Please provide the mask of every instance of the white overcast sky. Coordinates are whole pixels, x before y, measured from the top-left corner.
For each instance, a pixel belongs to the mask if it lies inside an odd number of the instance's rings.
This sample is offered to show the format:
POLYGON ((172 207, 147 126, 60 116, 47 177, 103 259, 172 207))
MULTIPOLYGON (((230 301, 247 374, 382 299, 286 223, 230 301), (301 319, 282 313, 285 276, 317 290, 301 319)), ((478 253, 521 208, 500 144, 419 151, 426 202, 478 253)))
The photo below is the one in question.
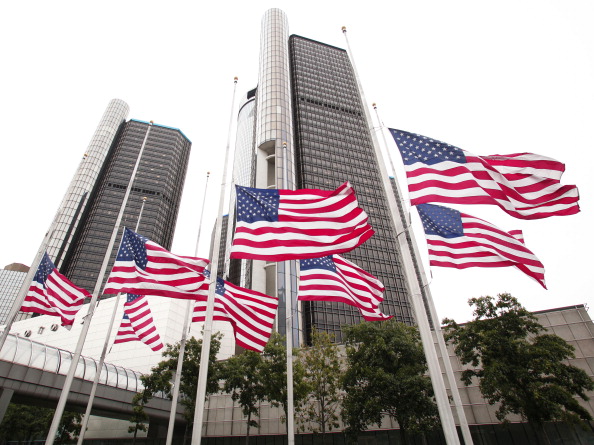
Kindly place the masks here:
MULTIPOLYGON (((418 133, 458 146, 477 155, 535 152, 567 163, 562 183, 578 185, 581 195, 581 214, 534 221, 517 220, 487 205, 458 208, 507 230, 522 228, 528 246, 545 265, 548 290, 513 268, 456 270, 433 268, 429 277, 439 316, 464 321, 472 316, 466 300, 471 297, 511 291, 530 311, 584 303, 593 306, 592 275, 593 174, 594 78, 594 4, 589 0, 559 0, 478 2, 474 1, 291 1, 172 2, 110 0, 98 2, 64 1, 4 2, 0 8, 0 155, 0 268, 15 261, 30 265, 73 174, 110 99, 119 97, 131 106, 129 117, 179 128, 194 142, 172 251, 180 254, 193 255, 207 170, 211 174, 199 254, 206 257, 219 197, 223 156, 227 138, 232 103, 233 77, 239 76, 238 96, 256 86, 261 17, 269 7, 279 7, 287 13, 291 32, 346 49, 341 27, 345 25, 368 103, 376 102, 384 125, 418 133)), ((393 142, 389 141, 401 187, 406 191, 402 167, 393 142)), ((424 234, 414 225, 425 267, 429 271, 424 234)))

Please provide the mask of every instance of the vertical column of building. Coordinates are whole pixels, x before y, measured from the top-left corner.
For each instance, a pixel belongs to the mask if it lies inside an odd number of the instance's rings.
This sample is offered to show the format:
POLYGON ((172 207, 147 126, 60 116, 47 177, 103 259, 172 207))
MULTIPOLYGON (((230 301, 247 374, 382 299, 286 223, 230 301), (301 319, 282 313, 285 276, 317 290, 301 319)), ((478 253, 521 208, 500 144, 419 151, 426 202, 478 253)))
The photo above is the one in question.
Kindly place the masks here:
MULTIPOLYGON (((125 193, 129 183, 132 170, 141 148, 149 123, 131 119, 123 127, 114 145, 86 209, 84 218, 79 227, 64 262, 63 273, 76 284, 84 288, 93 289, 95 285, 125 193)), ((154 124, 151 129, 123 216, 121 226, 136 227, 144 196, 147 198, 139 228, 139 233, 166 248, 170 248, 172 242, 191 146, 189 139, 178 129, 154 124)), ((107 271, 111 269, 117 252, 122 231, 120 231, 112 250, 107 271)), ((105 274, 103 285, 108 278, 105 274)))
MULTIPOLYGON (((414 323, 397 238, 402 234, 397 234, 388 207, 388 198, 382 184, 378 161, 374 152, 371 135, 351 63, 345 50, 306 38, 294 35, 289 39, 295 132, 295 150, 298 168, 298 188, 333 189, 345 181, 350 181, 355 188, 360 203, 369 215, 370 221, 376 232, 365 244, 343 255, 381 280, 386 288, 381 311, 395 316, 397 320, 410 324, 414 323)), ((355 308, 340 303, 308 302, 303 305, 304 330, 308 333, 314 328, 331 333, 338 342, 342 340, 341 326, 359 323, 362 319, 355 308)))
POLYGON ((253 187, 254 147, 255 103, 256 88, 248 92, 241 101, 238 114, 232 178, 232 186, 230 192, 230 200, 227 233, 225 239, 225 249, 222 256, 225 260, 225 273, 229 281, 242 287, 251 287, 251 279, 248 275, 251 269, 251 261, 235 259, 229 261, 229 254, 231 247, 233 235, 235 228, 235 190, 234 185, 253 187))
MULTIPOLYGON (((284 170, 286 166, 288 188, 294 188, 295 174, 293 149, 292 113, 291 104, 288 44, 288 23, 286 15, 280 9, 270 9, 265 13, 262 22, 259 75, 259 80, 256 98, 257 104, 256 127, 256 167, 255 186, 259 188, 282 188, 285 182, 284 170), (287 157, 284 163, 283 155, 287 157)), ((265 289, 256 289, 273 295, 277 289, 285 287, 285 263, 268 263, 253 261, 253 288, 259 287, 260 283, 265 283, 265 289)), ((295 263, 291 262, 291 285, 290 298, 296 298, 296 289, 297 285, 295 263)), ((279 294, 279 314, 285 314, 285 296, 279 294)), ((285 333, 285 318, 279 315, 277 328, 281 333, 285 333)))
MULTIPOLYGON (((0 270, 0 325, 6 324, 7 319, 10 314, 11 309, 29 270, 29 267, 25 265, 17 263, 13 263, 0 270)), ((27 313, 20 313, 23 318, 29 318, 31 314, 27 313)), ((17 321, 22 317, 17 316, 17 321)))
POLYGON ((49 241, 47 252, 59 269, 61 267, 64 257, 72 241, 73 236, 81 219, 90 194, 96 182, 107 155, 120 126, 125 120, 129 112, 129 107, 123 100, 113 99, 109 103, 72 180, 63 199, 57 214, 57 224, 53 235, 49 241))

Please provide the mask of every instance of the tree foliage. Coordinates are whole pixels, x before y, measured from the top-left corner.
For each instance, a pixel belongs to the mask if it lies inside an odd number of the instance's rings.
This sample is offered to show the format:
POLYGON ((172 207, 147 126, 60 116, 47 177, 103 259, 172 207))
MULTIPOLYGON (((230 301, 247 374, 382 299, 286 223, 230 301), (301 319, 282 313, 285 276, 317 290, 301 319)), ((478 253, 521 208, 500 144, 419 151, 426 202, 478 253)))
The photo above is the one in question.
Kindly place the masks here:
MULTIPOLYGON (((152 368, 150 374, 142 374, 141 380, 145 388, 133 398, 134 414, 130 421, 135 425, 143 422, 143 415, 146 416, 143 409, 156 392, 163 391, 167 396, 172 397, 174 379, 177 367, 180 347, 180 342, 173 345, 168 344, 162 355, 165 359, 152 368)), ((198 340, 192 337, 186 341, 179 393, 180 391, 180 403, 184 406, 184 416, 189 423, 193 421, 197 390, 197 384, 200 367, 200 359, 202 348, 202 339, 198 340)), ((222 335, 216 332, 211 338, 206 394, 207 396, 219 390, 218 382, 221 375, 221 364, 215 360, 220 348, 222 335)))
POLYGON ((342 393, 341 389, 342 377, 341 362, 338 347, 332 343, 332 337, 327 333, 314 330, 312 334, 312 346, 299 350, 299 359, 304 373, 303 380, 308 393, 299 409, 301 415, 298 419, 303 431, 306 422, 315 423, 320 427, 312 431, 324 433, 338 427, 338 412, 340 407, 342 393))
POLYGON ((249 441, 250 427, 259 427, 258 422, 252 418, 259 415, 259 403, 265 398, 264 387, 264 383, 267 377, 263 372, 263 359, 261 354, 254 351, 247 350, 224 361, 221 375, 224 380, 224 391, 231 394, 233 400, 239 404, 246 419, 247 424, 246 445, 249 441))
POLYGON ((574 422, 592 419, 587 410, 581 406, 575 396, 587 400, 586 391, 594 389, 594 384, 584 371, 566 363, 567 359, 574 357, 574 348, 559 336, 543 333, 545 329, 538 322, 535 316, 529 312, 509 293, 501 293, 496 299, 489 296, 469 299, 469 305, 474 306, 474 320, 462 326, 449 319, 443 320, 446 327, 446 338, 454 342, 456 352, 462 363, 474 367, 463 371, 462 378, 465 384, 469 385, 474 377, 478 379, 481 392, 490 404, 500 404, 495 414, 500 421, 504 421, 509 413, 517 414, 542 430, 543 423, 556 420, 574 422))
MULTIPOLYGON (((55 410, 53 409, 35 406, 18 404, 10 404, 0 425, 0 441, 16 441, 19 443, 28 443, 33 440, 38 439, 45 439, 50 428, 53 418, 55 410)), ((56 444, 66 443, 78 437, 78 432, 81 427, 82 414, 78 413, 65 411, 62 416, 61 420, 55 440, 56 444)))
POLYGON ((396 420, 399 424, 402 441, 406 443, 406 432, 425 432, 435 428, 438 420, 437 411, 430 379, 426 376, 427 366, 419 334, 417 329, 391 319, 386 321, 368 322, 343 328, 346 340, 347 364, 343 386, 346 394, 343 403, 342 417, 347 427, 345 431, 351 440, 355 440, 358 433, 374 425, 381 426, 382 416, 387 415, 396 420))
MULTIPOLYGON (((285 337, 276 332, 273 332, 262 354, 263 362, 263 372, 266 377, 264 384, 264 390, 266 399, 270 402, 272 406, 282 406, 286 416, 280 420, 286 420, 287 412, 287 385, 286 344, 285 337)), ((293 395, 294 405, 298 407, 307 393, 306 388, 303 382, 303 368, 299 361, 295 361, 293 368, 293 395)))

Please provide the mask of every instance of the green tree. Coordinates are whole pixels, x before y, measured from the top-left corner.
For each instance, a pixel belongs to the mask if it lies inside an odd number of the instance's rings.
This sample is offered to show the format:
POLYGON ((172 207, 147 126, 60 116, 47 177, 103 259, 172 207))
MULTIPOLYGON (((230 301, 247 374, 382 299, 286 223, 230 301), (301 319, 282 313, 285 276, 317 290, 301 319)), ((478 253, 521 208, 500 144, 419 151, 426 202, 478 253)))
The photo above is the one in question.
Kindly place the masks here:
POLYGON ((133 424, 128 427, 128 433, 134 433, 133 440, 132 444, 134 445, 136 441, 138 431, 147 431, 148 429, 146 425, 149 419, 148 416, 144 410, 144 406, 149 402, 151 394, 150 396, 147 390, 142 392, 138 393, 133 397, 132 405, 133 409, 133 414, 129 421, 133 424))
POLYGON ((258 422, 253 419, 253 416, 259 416, 259 404, 265 398, 264 391, 264 381, 266 377, 263 373, 263 361, 261 353, 253 351, 247 350, 242 353, 232 357, 225 361, 222 372, 222 378, 225 380, 224 387, 225 392, 231 393, 232 399, 240 405, 242 412, 247 419, 247 424, 246 445, 249 444, 250 427, 259 427, 258 422))
POLYGON ((308 393, 302 404, 299 408, 299 412, 304 416, 297 417, 303 431, 306 422, 318 424, 319 428, 313 430, 323 434, 339 426, 338 421, 338 413, 341 401, 341 388, 342 374, 340 356, 338 347, 332 343, 332 337, 327 333, 314 330, 312 334, 312 346, 299 350, 299 358, 304 370, 303 380, 308 393))
POLYGON ((351 441, 356 442, 357 434, 373 425, 381 426, 382 416, 387 415, 399 422, 401 441, 407 444, 407 432, 425 432, 435 428, 438 420, 437 411, 430 379, 426 376, 427 366, 419 334, 417 329, 391 319, 386 321, 366 322, 343 328, 346 340, 347 364, 343 385, 346 394, 343 401, 342 417, 347 427, 345 431, 351 441))
MULTIPOLYGON (((285 337, 274 331, 262 353, 263 362, 263 372, 266 377, 264 384, 264 388, 265 398, 275 407, 282 406, 285 416, 281 421, 286 421, 287 411, 287 379, 286 344, 285 337)), ((294 406, 298 407, 307 394, 306 386, 303 381, 303 368, 298 360, 295 359, 293 369, 293 394, 294 406)), ((299 353, 295 349, 294 356, 299 353)))
MULTIPOLYGON (((47 435, 52 422, 55 410, 49 408, 18 404, 10 404, 7 409, 5 416, 0 426, 0 441, 16 441, 19 443, 27 443, 35 439, 44 439, 47 435)), ((55 440, 56 444, 67 443, 77 437, 80 428, 81 414, 79 413, 64 411, 55 440)))
MULTIPOLYGON (((130 432, 140 424, 144 422, 145 414, 143 408, 156 392, 162 391, 171 398, 173 381, 176 372, 179 354, 180 342, 173 345, 168 344, 162 355, 165 359, 152 368, 150 374, 144 374, 140 377, 145 389, 133 399, 134 414, 130 421, 134 424, 130 428, 130 432)), ((202 347, 202 339, 197 340, 192 336, 186 343, 180 385, 180 401, 184 408, 184 416, 190 426, 194 417, 194 409, 196 400, 198 376, 200 368, 200 358, 202 347)), ((207 396, 219 391, 219 382, 221 375, 221 364, 215 360, 220 349, 222 336, 219 332, 211 336, 211 344, 209 358, 209 365, 206 392, 207 396)))
POLYGON ((574 348, 559 336, 543 333, 545 329, 538 322, 535 316, 529 312, 511 294, 503 293, 496 299, 489 296, 469 299, 469 305, 474 306, 474 319, 462 326, 449 319, 443 320, 447 330, 446 339, 454 341, 456 353, 463 364, 469 364, 475 368, 463 371, 462 379, 467 386, 476 376, 481 392, 490 404, 499 403, 496 416, 503 423, 509 413, 517 414, 530 423, 541 443, 549 443, 544 432, 544 423, 557 420, 573 423, 592 419, 587 410, 581 406, 575 396, 588 400, 585 392, 594 389, 594 383, 583 370, 565 363, 567 359, 575 357, 574 348))

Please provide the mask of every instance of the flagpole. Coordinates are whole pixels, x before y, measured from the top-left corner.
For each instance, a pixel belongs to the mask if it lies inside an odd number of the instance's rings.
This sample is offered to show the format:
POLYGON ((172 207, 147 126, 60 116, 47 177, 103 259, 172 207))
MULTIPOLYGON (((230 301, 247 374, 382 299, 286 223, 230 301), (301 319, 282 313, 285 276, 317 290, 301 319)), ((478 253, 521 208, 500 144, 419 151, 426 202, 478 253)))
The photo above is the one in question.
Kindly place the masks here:
MULTIPOLYGON (((294 405, 293 382, 293 323, 291 286, 290 277, 290 261, 284 261, 284 282, 286 329, 286 350, 287 372, 287 431, 288 445, 294 445, 294 405)), ((288 176, 288 154, 287 143, 283 141, 283 189, 289 189, 288 176)))
MULTIPOLYGON (((16 319, 19 310, 22 306, 29 288, 49 243, 49 242, 53 235, 59 218, 63 211, 63 204, 57 211, 48 229, 23 282, 19 290, 19 292, 13 304, 3 331, 0 336, 0 351, 2 350, 11 328, 16 319)), ((79 164, 78 170, 83 162, 86 160, 88 155, 85 152, 79 164)))
MULTIPOLYGON (((411 301, 424 350, 444 435, 448 445, 459 445, 459 440, 438 360, 433 341, 420 287, 417 281, 410 247, 406 240, 397 235, 396 239, 399 244, 402 257, 405 275, 410 293, 411 301)), ((396 231, 400 233, 405 230, 402 220, 399 216, 396 202, 383 160, 383 156, 373 128, 370 129, 373 145, 388 202, 389 208, 396 231)), ((343 33, 362 101, 363 108, 367 121, 371 126, 372 120, 365 99, 362 86, 355 64, 353 55, 346 32, 346 27, 342 27, 343 33)), ((395 181, 396 190, 399 196, 401 195, 397 181, 395 181)))
MULTIPOLYGON (((84 416, 82 422, 78 439, 77 445, 82 445, 87 428, 88 422, 91 414, 91 410, 93 405, 100 376, 107 352, 109 341, 119 304, 121 293, 117 293, 116 299, 107 331, 103 348, 95 376, 84 416)), ((135 230, 138 233, 140 222, 147 197, 143 197, 141 206, 135 230)))
MULTIPOLYGON (((438 345, 443 361, 446 374, 449 384, 459 422, 465 445, 472 445, 473 443, 466 416, 463 407, 456 379, 454 375, 447 348, 430 288, 426 280, 423 264, 417 260, 417 264, 426 294, 426 302, 432 318, 434 321, 434 330, 436 334, 438 345)), ((391 153, 389 149, 383 129, 384 125, 379 116, 376 103, 372 104, 375 111, 380 130, 391 168, 396 180, 396 172, 391 153)), ((411 226, 411 222, 409 217, 407 230, 411 240, 411 244, 416 258, 420 258, 418 248, 413 230, 410 230, 411 226)), ((402 209, 406 209, 406 206, 402 199, 402 195, 399 193, 402 209)))
POLYGON ((90 325, 102 283, 107 267, 123 215, 141 159, 153 122, 154 121, 150 121, 133 170, 114 227, 98 277, 89 306, 88 313, 84 319, 83 326, 61 393, 46 440, 46 445, 53 445, 74 377, 75 372, 82 352, 82 350, 90 325))
MULTIPOLYGON (((185 348, 188 331, 188 326, 193 315, 193 308, 194 300, 188 300, 186 303, 186 310, 183 328, 182 329, 182 337, 180 343, 180 347, 178 355, 178 360, 174 382, 169 422, 166 441, 166 445, 171 445, 175 426, 175 418, 177 410, 177 404, 179 396, 179 390, 181 382, 181 376, 185 352, 185 348)), ((207 172, 206 182, 204 191, 202 207, 200 217, 194 257, 197 257, 201 233, 202 224, 210 172, 207 172)))
POLYGON ((235 77, 227 142, 224 161, 219 204, 215 229, 213 256, 211 260, 211 280, 207 302, 207 306, 203 331, 203 338, 200 362, 194 418, 192 438, 191 445, 200 445, 201 442, 207 380, 214 309, 214 304, 218 270, 219 250, 221 235, 222 219, 226 189, 227 166, 230 148, 230 142, 237 81, 238 77, 235 77))

